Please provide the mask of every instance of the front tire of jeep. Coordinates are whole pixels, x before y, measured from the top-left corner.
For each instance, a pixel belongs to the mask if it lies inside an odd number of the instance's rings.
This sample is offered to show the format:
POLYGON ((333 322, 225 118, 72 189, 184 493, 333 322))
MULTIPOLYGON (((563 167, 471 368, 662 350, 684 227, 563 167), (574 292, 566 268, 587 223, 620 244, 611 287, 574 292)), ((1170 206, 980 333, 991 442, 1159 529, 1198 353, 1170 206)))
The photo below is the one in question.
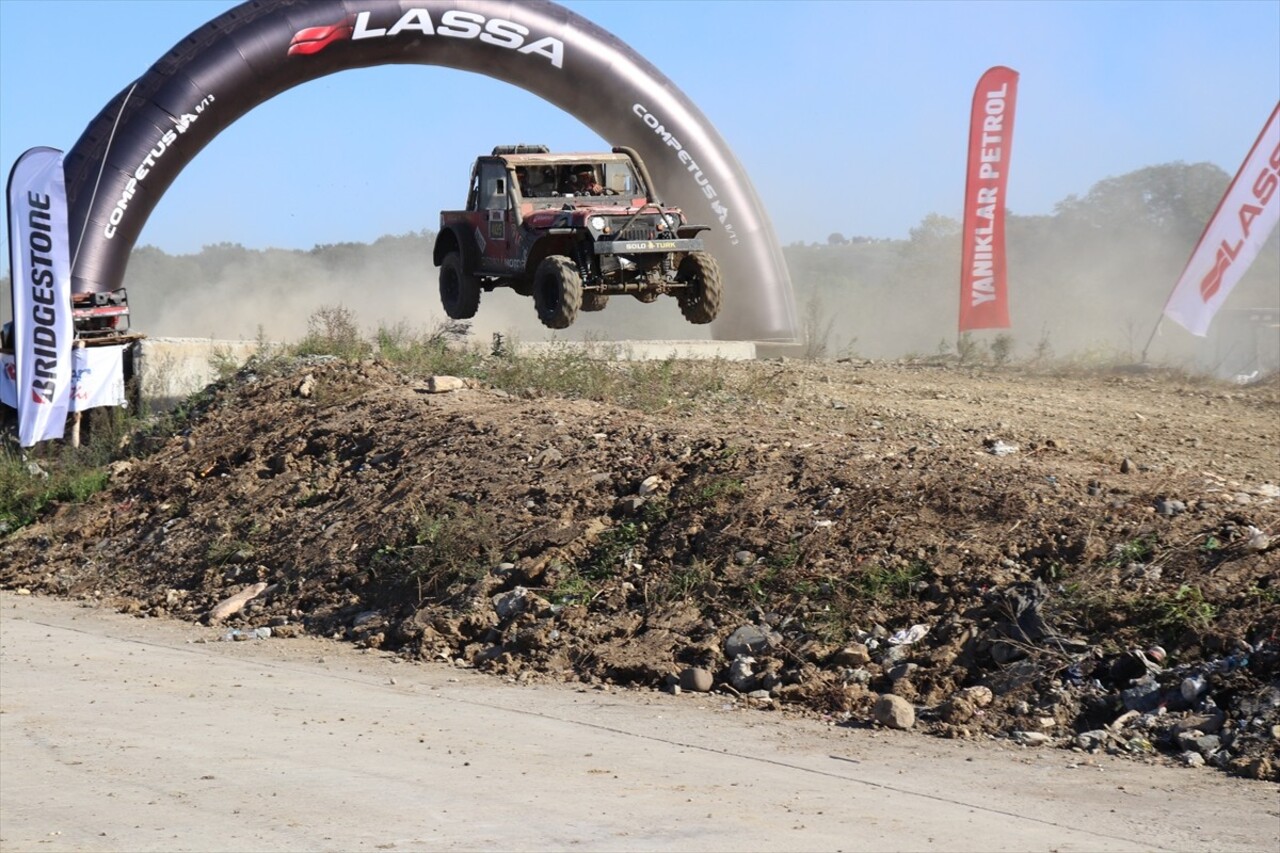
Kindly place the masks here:
POLYGON ((718 316, 722 299, 722 282, 718 264, 712 256, 703 252, 692 252, 681 261, 676 280, 688 284, 687 288, 677 294, 680 311, 687 321, 694 324, 708 324, 718 316))
POLYGON ((452 319, 461 320, 473 318, 478 310, 480 299, 480 285, 476 277, 466 272, 462 256, 457 252, 450 252, 445 257, 440 267, 439 282, 441 302, 447 316, 452 319))
POLYGON ((574 321, 583 301, 581 277, 572 261, 565 256, 551 255, 540 262, 534 275, 533 297, 538 317, 544 326, 554 329, 568 328, 574 321))

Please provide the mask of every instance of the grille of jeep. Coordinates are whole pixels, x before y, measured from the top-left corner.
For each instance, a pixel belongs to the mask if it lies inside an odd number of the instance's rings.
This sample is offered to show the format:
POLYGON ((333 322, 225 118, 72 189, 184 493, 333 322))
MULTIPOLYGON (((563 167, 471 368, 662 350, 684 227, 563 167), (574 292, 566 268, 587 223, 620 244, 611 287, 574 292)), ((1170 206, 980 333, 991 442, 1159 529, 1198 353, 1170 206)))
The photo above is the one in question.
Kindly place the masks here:
POLYGON ((656 239, 657 235, 656 230, 651 223, 637 222, 630 227, 622 231, 617 234, 617 239, 630 241, 635 240, 651 240, 656 239))

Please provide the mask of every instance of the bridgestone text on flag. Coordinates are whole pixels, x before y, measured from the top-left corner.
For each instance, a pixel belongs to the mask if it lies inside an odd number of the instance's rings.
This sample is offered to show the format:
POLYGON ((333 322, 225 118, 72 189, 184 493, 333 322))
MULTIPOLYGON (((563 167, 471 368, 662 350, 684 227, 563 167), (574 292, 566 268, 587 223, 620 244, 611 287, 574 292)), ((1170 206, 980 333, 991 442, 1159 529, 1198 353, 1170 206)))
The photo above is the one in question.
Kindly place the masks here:
POLYGON ((8 184, 10 265, 12 276, 19 438, 22 447, 63 436, 70 403, 72 369, 71 348, 73 327, 71 315, 67 212, 62 151, 39 146, 24 153, 13 166, 8 184))
POLYGON ((958 329, 962 332, 976 329, 1009 327, 1007 268, 1005 253, 1005 207, 1014 121, 1018 73, 1007 67, 997 66, 988 70, 978 82, 972 105, 962 238, 961 294, 958 329))

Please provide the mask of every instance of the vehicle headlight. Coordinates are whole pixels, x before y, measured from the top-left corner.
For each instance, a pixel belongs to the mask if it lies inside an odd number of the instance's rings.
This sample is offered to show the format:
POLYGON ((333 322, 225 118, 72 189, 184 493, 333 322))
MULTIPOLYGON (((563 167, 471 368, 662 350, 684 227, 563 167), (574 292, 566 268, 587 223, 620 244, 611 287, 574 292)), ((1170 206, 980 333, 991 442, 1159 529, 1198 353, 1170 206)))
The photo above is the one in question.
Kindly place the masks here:
POLYGON ((603 231, 605 228, 606 222, 603 216, 594 216, 590 218, 588 225, 595 231, 603 231))
POLYGON ((680 218, 677 214, 668 213, 663 215, 668 227, 673 230, 678 228, 680 224, 680 218))

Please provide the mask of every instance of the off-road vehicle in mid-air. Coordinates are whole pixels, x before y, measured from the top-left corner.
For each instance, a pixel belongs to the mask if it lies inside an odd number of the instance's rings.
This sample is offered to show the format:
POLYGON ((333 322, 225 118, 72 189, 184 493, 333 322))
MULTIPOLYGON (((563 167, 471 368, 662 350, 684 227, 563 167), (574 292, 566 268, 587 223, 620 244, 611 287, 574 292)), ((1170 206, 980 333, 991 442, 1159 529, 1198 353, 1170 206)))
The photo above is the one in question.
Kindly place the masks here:
POLYGON ((434 254, 444 312, 452 319, 472 319, 478 310, 481 292, 505 286, 533 299, 539 319, 547 328, 562 329, 572 325, 579 311, 600 311, 612 295, 630 295, 647 304, 664 294, 675 296, 684 317, 693 324, 709 324, 719 313, 722 291, 719 267, 698 235, 710 226, 689 224, 679 208, 665 206, 659 199, 641 158, 630 148, 616 147, 609 153, 552 153, 543 145, 495 146, 491 155, 478 157, 473 168, 465 211, 443 211, 434 254))

